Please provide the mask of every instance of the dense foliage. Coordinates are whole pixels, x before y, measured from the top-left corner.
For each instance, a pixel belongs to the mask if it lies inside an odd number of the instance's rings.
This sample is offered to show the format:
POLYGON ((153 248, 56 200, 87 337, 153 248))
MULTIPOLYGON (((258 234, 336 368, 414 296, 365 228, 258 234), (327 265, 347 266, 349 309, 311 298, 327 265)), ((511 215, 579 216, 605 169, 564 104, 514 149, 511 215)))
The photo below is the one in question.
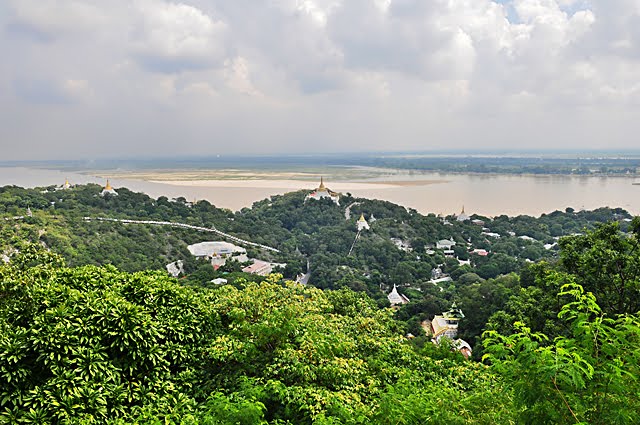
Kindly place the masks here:
POLYGON ((400 423, 388 413, 402 413, 403 423, 422 423, 430 418, 442 421, 487 423, 507 413, 501 407, 475 417, 458 411, 462 405, 478 412, 482 403, 502 398, 499 381, 484 368, 434 346, 419 352, 403 338, 390 310, 380 310, 367 296, 347 290, 326 292, 296 284, 279 282, 276 275, 260 285, 248 283, 241 290, 228 285, 214 290, 185 287, 160 272, 125 273, 110 267, 64 267, 60 258, 27 246, 0 270, 0 419, 9 422, 32 423, 158 423, 287 423, 400 423), (429 400, 428 405, 412 402, 420 399, 429 400))
POLYGON ((343 197, 341 207, 329 201, 304 202, 304 191, 273 197, 234 214, 203 201, 156 199, 119 188, 119 196, 99 196, 99 186, 89 185, 66 190, 29 190, 13 187, 0 188, 0 243, 6 264, 0 265, 0 422, 17 423, 349 424, 496 423, 633 423, 640 404, 639 372, 640 222, 619 209, 556 212, 540 217, 477 217, 482 223, 425 215, 385 202, 343 197), (295 284, 277 275, 258 277, 243 274, 233 262, 215 271, 209 263, 194 260, 186 249, 187 244, 212 239, 210 235, 179 228, 84 220, 86 216, 171 221, 216 228, 256 242, 278 247, 279 255, 250 248, 249 255, 287 262, 286 277, 293 277, 310 266, 310 285, 295 284), (454 301, 465 313, 458 334, 474 345, 474 356, 486 363, 466 360, 447 345, 430 344, 422 321, 449 308, 454 301), (396 283, 412 302, 391 311, 383 290, 396 283), (180 259, 186 263, 186 278, 173 280, 163 269, 166 263, 180 259), (356 234, 355 217, 377 217, 347 256, 356 234), (442 238, 454 241, 455 258, 446 257, 433 245, 442 238), (437 267, 451 279, 435 283, 432 272, 437 267), (208 282, 217 276, 227 276, 232 284, 220 286, 208 282), (477 255, 472 249, 484 249, 488 255, 477 255), (350 205, 351 217, 345 217, 345 205, 350 205))

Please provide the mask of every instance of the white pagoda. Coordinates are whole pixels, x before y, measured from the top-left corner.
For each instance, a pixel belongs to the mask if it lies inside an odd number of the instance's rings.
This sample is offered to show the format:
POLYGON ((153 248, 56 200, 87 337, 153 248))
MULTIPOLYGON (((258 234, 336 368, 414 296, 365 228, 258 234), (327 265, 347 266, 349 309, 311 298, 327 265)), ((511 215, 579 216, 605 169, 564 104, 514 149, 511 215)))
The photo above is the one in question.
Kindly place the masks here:
POLYGON ((457 216, 457 221, 460 222, 466 221, 470 219, 470 218, 465 212, 464 206, 463 205, 461 213, 457 216))
POLYGON ((357 229, 359 231, 366 230, 370 230, 370 227, 363 214, 362 213, 359 219, 358 219, 356 223, 357 229))
POLYGON ((388 299, 392 307, 409 303, 409 299, 404 295, 398 293, 396 285, 394 284, 392 291, 388 294, 388 299))

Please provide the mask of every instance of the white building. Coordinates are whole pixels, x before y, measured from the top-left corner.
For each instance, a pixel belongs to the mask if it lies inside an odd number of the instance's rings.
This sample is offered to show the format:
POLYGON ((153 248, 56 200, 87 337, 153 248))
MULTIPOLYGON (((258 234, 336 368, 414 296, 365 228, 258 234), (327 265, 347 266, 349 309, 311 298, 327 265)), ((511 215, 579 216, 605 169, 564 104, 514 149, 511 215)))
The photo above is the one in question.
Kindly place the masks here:
POLYGON ((227 279, 221 278, 216 278, 212 280, 211 279, 211 283, 213 283, 217 285, 220 285, 228 283, 227 279))
POLYGON ((445 312, 441 315, 435 315, 431 322, 432 334, 433 339, 437 344, 442 337, 446 337, 453 341, 456 339, 459 320, 465 317, 461 310, 456 308, 455 303, 450 311, 445 312))
POLYGON ((456 218, 458 222, 468 221, 470 218, 465 212, 464 207, 463 205, 461 213, 456 218))
POLYGON ((388 299, 392 307, 409 303, 409 299, 404 295, 398 293, 396 285, 394 284, 392 291, 388 294, 388 299))
POLYGON ((470 345, 465 341, 461 339, 457 339, 453 341, 453 348, 459 351, 464 357, 468 359, 471 355, 472 353, 472 349, 470 345))
POLYGON ((318 200, 328 198, 338 205, 339 205, 339 200, 340 194, 331 190, 324 186, 323 179, 321 176, 320 186, 308 195, 306 196, 305 201, 311 199, 318 200))
POLYGON ((452 343, 452 349, 461 353, 465 358, 469 358, 472 353, 472 348, 467 342, 461 339, 457 339, 458 324, 459 320, 464 318, 464 315, 460 309, 456 308, 455 302, 450 310, 440 315, 436 315, 431 322, 432 338, 432 342, 439 344, 442 338, 445 337, 449 339, 452 343))
POLYGON ((363 214, 362 213, 359 219, 358 219, 356 223, 357 229, 359 231, 366 230, 370 230, 370 227, 363 214))
POLYGON ((518 236, 518 238, 523 240, 533 242, 537 240, 531 237, 526 235, 521 235, 523 236, 518 236))
POLYGON ((220 241, 213 241, 209 242, 203 242, 190 245, 187 248, 191 254, 197 257, 210 257, 214 255, 231 255, 234 253, 246 253, 245 249, 228 242, 220 241))
POLYGON ((220 241, 212 241, 210 242, 205 242, 189 245, 187 248, 191 254, 198 258, 204 258, 209 259, 214 267, 219 267, 225 265, 228 259, 233 259, 239 262, 244 262, 249 261, 245 249, 228 242, 220 241))
POLYGON ((184 265, 182 260, 178 260, 178 261, 171 263, 167 264, 166 267, 168 273, 173 277, 178 277, 181 273, 184 274, 184 265))
POLYGON ((456 243, 452 238, 448 240, 441 240, 436 243, 436 249, 440 249, 449 250, 453 248, 456 244, 456 243))
POLYGON ((445 275, 440 267, 437 267, 432 269, 431 274, 432 279, 437 279, 442 277, 445 276, 445 275))
MULTIPOLYGON (((445 276, 435 279, 430 279, 429 282, 437 286, 438 285, 441 283, 453 282, 451 281, 453 281, 451 277, 449 276, 445 276)), ((441 286, 440 289, 442 291, 444 290, 441 286)))

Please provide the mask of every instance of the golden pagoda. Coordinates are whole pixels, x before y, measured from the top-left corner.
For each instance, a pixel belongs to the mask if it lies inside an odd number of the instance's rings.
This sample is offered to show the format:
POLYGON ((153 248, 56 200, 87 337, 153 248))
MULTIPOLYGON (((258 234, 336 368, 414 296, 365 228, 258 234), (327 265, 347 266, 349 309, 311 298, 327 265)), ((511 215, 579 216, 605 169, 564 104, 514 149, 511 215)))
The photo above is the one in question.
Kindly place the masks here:
POLYGON ((111 185, 109 179, 107 179, 106 184, 101 193, 102 196, 105 196, 106 194, 117 195, 117 193, 113 187, 111 185))
POLYGON ((65 178, 65 182, 62 187, 64 189, 69 189, 71 186, 68 180, 68 178, 65 178))
POLYGON ((321 177, 320 183, 319 187, 309 194, 305 199, 305 201, 309 199, 313 199, 318 200, 324 198, 329 198, 335 203, 339 206, 339 200, 340 194, 336 192, 332 191, 324 185, 323 177, 321 177))

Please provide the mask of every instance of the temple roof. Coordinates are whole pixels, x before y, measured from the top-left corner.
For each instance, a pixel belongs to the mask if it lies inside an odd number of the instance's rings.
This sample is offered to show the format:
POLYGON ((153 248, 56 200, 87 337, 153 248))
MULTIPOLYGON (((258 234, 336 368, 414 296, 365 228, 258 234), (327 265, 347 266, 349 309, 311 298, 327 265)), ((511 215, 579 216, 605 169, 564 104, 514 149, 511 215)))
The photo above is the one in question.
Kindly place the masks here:
POLYGON ((457 307, 455 301, 452 305, 451 309, 448 311, 443 313, 442 316, 450 320, 461 319, 465 317, 461 309, 457 307))
POLYGON ((390 303, 392 306, 400 304, 405 304, 409 302, 409 299, 405 296, 398 293, 396 285, 394 284, 392 291, 388 294, 388 299, 390 303))

